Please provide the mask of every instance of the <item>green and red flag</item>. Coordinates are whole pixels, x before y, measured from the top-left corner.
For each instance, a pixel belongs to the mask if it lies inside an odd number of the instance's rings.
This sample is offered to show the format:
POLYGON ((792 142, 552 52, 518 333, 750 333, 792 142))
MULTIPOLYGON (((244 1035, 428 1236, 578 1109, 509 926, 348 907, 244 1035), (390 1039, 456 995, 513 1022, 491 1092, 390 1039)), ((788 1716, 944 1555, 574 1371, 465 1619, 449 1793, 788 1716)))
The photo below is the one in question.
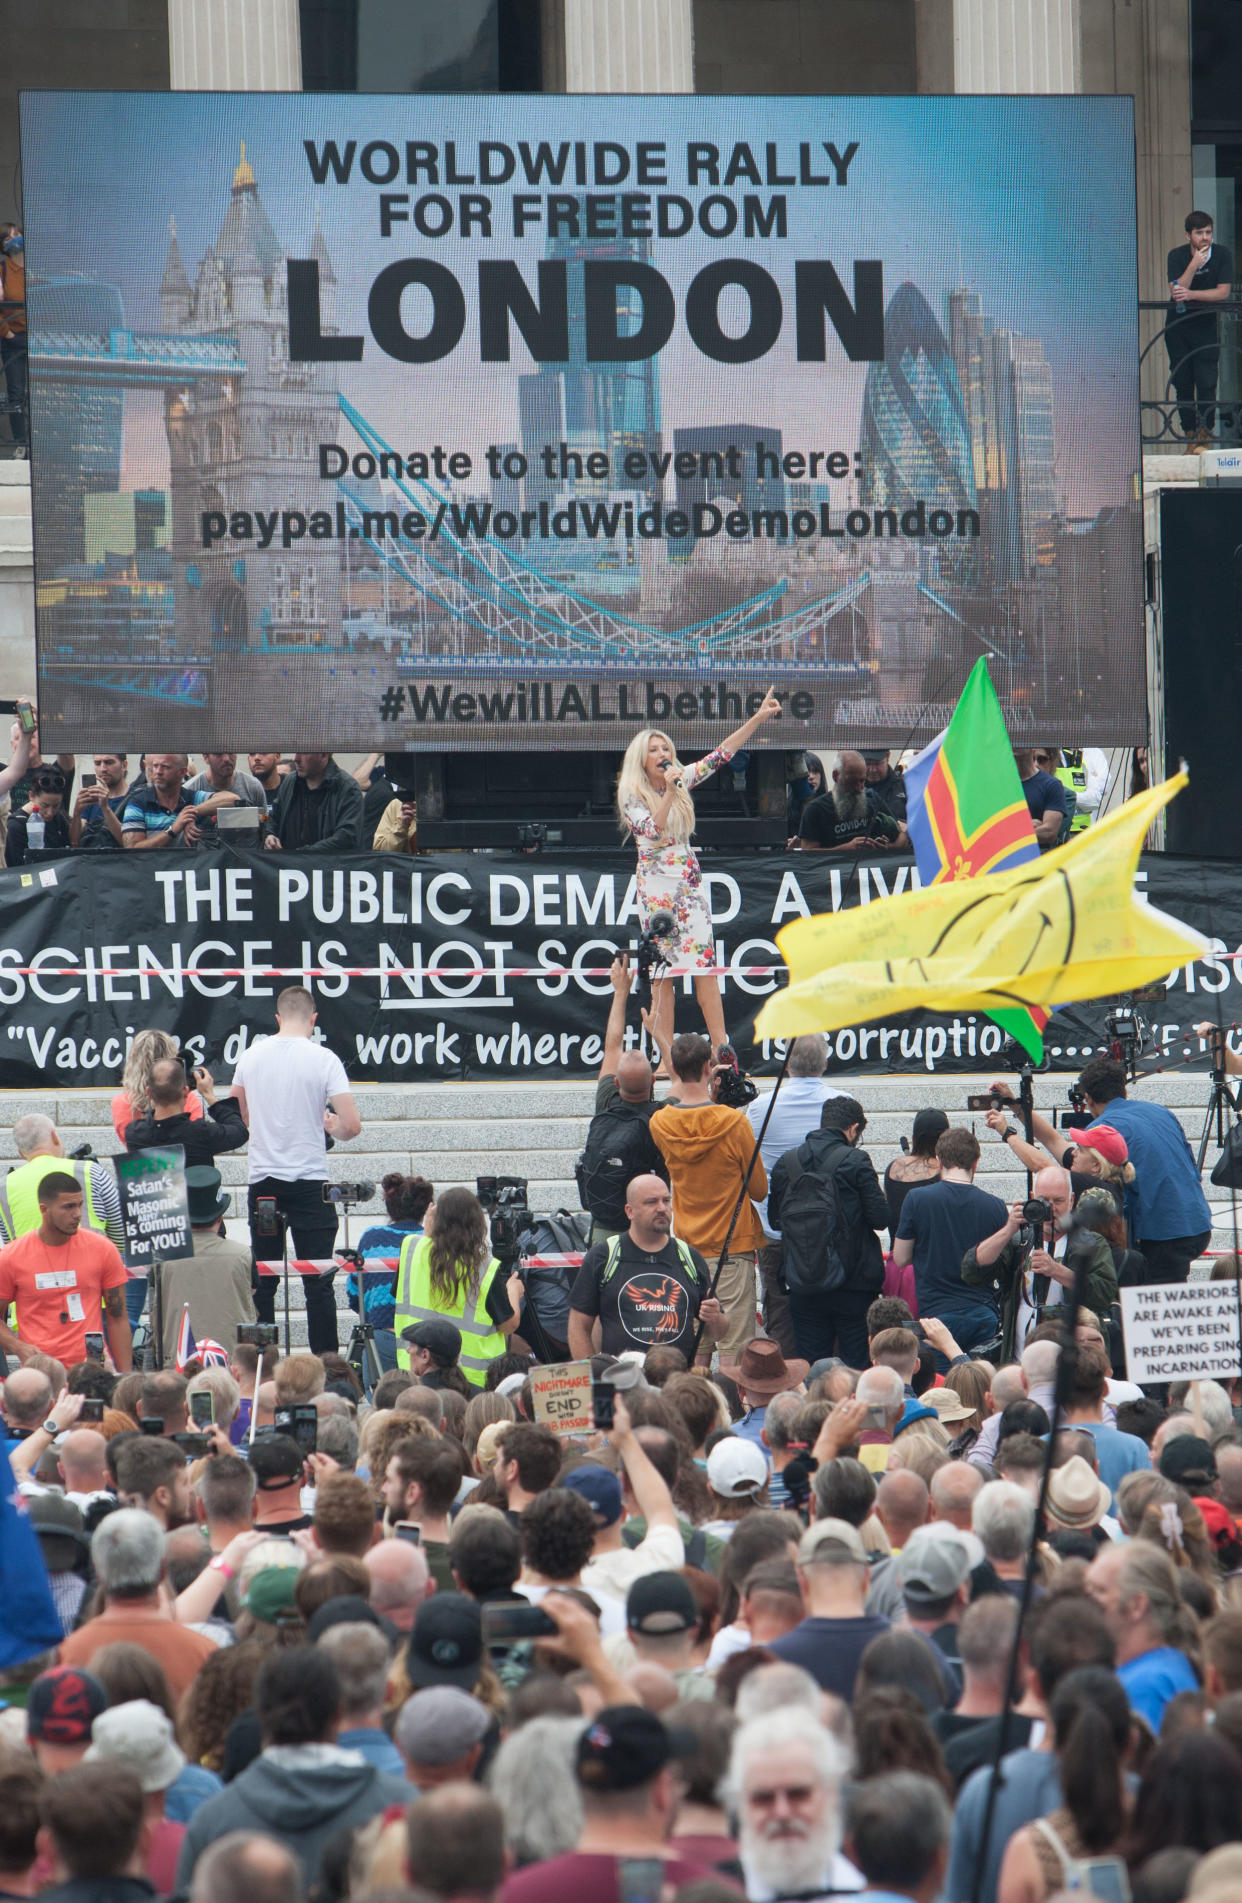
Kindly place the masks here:
MULTIPOLYGON (((986 659, 981 657, 967 679, 949 724, 906 768, 907 824, 923 886, 1003 871, 1039 857, 1039 849, 997 697, 988 673, 986 659)), ((1017 1007, 992 1014, 1001 1027, 1021 1044, 1036 1063, 1042 1060, 1047 1011, 1017 1007)))

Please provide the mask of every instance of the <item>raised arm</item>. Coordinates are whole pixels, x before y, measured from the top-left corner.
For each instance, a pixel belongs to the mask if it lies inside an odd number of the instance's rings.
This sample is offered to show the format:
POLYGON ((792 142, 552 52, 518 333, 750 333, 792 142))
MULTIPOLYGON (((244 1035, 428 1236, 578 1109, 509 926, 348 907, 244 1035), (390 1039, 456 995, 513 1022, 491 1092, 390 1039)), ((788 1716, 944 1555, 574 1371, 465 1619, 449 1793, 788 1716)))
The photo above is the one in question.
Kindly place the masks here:
POLYGON ((670 1075, 673 1075, 671 1057, 671 1040, 660 1027, 653 1010, 642 1008, 640 1014, 644 1027, 657 1051, 659 1059, 659 1068, 670 1075))
POLYGON ((615 1076, 624 1048, 625 1015, 632 982, 627 955, 623 950, 613 959, 609 975, 613 994, 606 1026, 603 1057, 599 1074, 600 1079, 615 1076))
POLYGON ((1191 255, 1181 274, 1170 285, 1171 292, 1174 284, 1181 288, 1184 302, 1207 303, 1219 303, 1227 301, 1231 293, 1231 283, 1223 283, 1211 288, 1195 290, 1191 288, 1194 277, 1203 266, 1206 254, 1192 247, 1191 255))
POLYGON ((609 1440, 622 1461, 639 1514, 646 1519, 648 1532, 658 1525, 677 1530, 676 1510, 668 1486, 637 1438, 622 1396, 619 1392, 615 1400, 614 1426, 609 1440))
MULTIPOLYGON (((1022 1160, 1025 1167, 1037 1171, 1046 1167, 1048 1159, 1059 1166, 1067 1144, 1059 1135, 1050 1119, 1033 1109, 1031 1119, 1032 1134, 1045 1151, 1043 1155, 1023 1138, 1016 1137, 1011 1140, 1011 1152, 1022 1160)), ((1020 1107, 1009 1086, 1001 1079, 991 1085, 992 1093, 1003 1098, 1020 1114, 1020 1107)), ((1002 1134, 1005 1126, 1005 1117, 1002 1111, 989 1112, 986 1120, 990 1128, 1002 1134)))
POLYGON ((31 735, 23 732, 19 723, 13 722, 10 735, 11 761, 0 773, 0 798, 6 794, 22 780, 28 770, 31 741, 31 735))
POLYGON ((720 744, 721 750, 730 753, 735 753, 743 748, 758 728, 771 719, 780 717, 782 711, 780 701, 773 688, 769 688, 759 709, 739 728, 726 737, 720 744))
POLYGON ((973 1252, 976 1261, 981 1268, 992 1268, 1023 1224, 1023 1204, 1016 1202, 1009 1205, 1007 1220, 1003 1227, 978 1243, 973 1252))
POLYGON ((1193 1029, 1202 1038, 1208 1039, 1212 1044, 1218 1044, 1220 1053, 1223 1058, 1223 1067, 1227 1074, 1234 1075, 1242 1074, 1242 1055, 1234 1051, 1228 1043, 1226 1033, 1210 1021, 1194 1023, 1193 1029))
MULTIPOLYGON (((14 1444, 9 1451, 10 1463, 15 1480, 21 1482, 33 1473, 41 1457, 54 1443, 53 1436, 46 1433, 44 1425, 40 1424, 21 1441, 14 1444)), ((72 1427, 80 1415, 86 1395, 71 1393, 65 1388, 50 1409, 48 1418, 60 1433, 72 1427)))

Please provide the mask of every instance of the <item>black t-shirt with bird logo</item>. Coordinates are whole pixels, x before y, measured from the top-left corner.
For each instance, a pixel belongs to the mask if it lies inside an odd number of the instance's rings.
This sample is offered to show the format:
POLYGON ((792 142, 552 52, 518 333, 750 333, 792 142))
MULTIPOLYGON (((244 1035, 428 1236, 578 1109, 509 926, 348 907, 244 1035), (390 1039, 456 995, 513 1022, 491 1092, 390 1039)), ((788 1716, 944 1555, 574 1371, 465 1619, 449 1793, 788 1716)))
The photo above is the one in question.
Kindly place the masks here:
POLYGON ((619 1252, 611 1273, 605 1277, 610 1245, 598 1242, 585 1255, 569 1299, 572 1309, 600 1319, 602 1331, 601 1353, 614 1356, 659 1345, 678 1347, 691 1362, 700 1304, 710 1285, 710 1273, 702 1255, 690 1245, 670 1239, 657 1254, 641 1250, 628 1234, 621 1236, 619 1252), (686 1254, 694 1265, 694 1275, 687 1269, 686 1254))

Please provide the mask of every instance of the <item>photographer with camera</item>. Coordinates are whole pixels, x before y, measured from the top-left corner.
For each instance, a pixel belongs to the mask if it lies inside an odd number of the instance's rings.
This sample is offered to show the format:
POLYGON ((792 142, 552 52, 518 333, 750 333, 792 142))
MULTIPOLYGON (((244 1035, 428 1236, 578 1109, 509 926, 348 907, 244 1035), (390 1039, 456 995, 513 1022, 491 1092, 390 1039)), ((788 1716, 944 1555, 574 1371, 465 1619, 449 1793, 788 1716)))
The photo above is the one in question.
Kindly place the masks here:
POLYGON ((417 806, 413 787, 399 787, 395 795, 385 807, 374 830, 370 849, 379 852, 400 852, 412 855, 418 853, 417 834, 417 806))
MULTIPOLYGON (((276 996, 277 1035, 252 1044, 238 1062, 231 1089, 250 1132, 248 1201, 252 1248, 257 1261, 282 1259, 282 1227, 287 1223, 299 1256, 325 1259, 333 1254, 338 1218, 323 1190, 328 1178, 326 1134, 347 1142, 358 1135, 362 1127, 344 1065, 334 1053, 314 1039, 317 1014, 312 994, 303 986, 287 986, 276 996), (259 1204, 275 1204, 273 1222, 259 1204)), ((314 1354, 339 1347, 333 1274, 303 1276, 309 1347, 314 1354)), ((259 1318, 267 1322, 274 1320, 277 1278, 263 1277, 255 1290, 259 1318)))
POLYGON ((1038 1137, 1041 1148, 1027 1142, 1011 1122, 1003 1105, 1016 1102, 1008 1086, 1000 1081, 990 1088, 994 1108, 987 1113, 986 1124, 1002 1137, 1014 1158, 1027 1170, 1037 1173, 1063 1156, 1072 1159, 1063 1166, 1069 1169, 1075 1206, 1085 1190, 1104 1185, 1119 1214, 1124 1209, 1125 1189, 1136 1180, 1136 1171, 1129 1160, 1128 1147, 1119 1132, 1104 1123, 1074 1128, 1075 1121, 1086 1123, 1085 1098, 1077 1085, 1070 1085, 1068 1093, 1073 1110, 1064 1116, 1065 1136, 1059 1136, 1053 1123, 1032 1110, 1032 1134, 1038 1137), (1066 1139, 1073 1147, 1071 1152, 1064 1149, 1066 1139))
MULTIPOLYGON (((1002 1313, 1002 1361, 1020 1356, 1030 1331, 1044 1321, 1053 1318, 1075 1276, 1065 1260, 1074 1192, 1068 1170, 1049 1166, 1035 1176, 1033 1197, 1009 1204, 1005 1225, 967 1251, 962 1264, 962 1281, 970 1288, 999 1288, 1002 1313)), ((1118 1298, 1116 1273, 1111 1249, 1103 1235, 1087 1230, 1082 1241, 1091 1241, 1083 1303, 1098 1315, 1106 1316, 1118 1298)))
MULTIPOLYGON (((1191 1146, 1177 1117, 1162 1104, 1126 1097, 1126 1066, 1108 1055, 1094 1056, 1079 1075, 1076 1086, 1090 1121, 1085 1131, 1071 1133, 1071 1148, 1046 1119, 1037 1115, 1032 1119, 1034 1133, 1062 1168, 1083 1163, 1082 1145, 1104 1129, 1118 1133, 1135 1176, 1124 1184, 1124 1205, 1134 1248, 1147 1260, 1147 1284, 1187 1281, 1190 1264, 1210 1243, 1212 1217, 1191 1146)), ((994 1093, 1005 1093, 1005 1086, 993 1085, 994 1093)))
POLYGON ((180 1145, 185 1151, 186 1167, 211 1166, 216 1155, 242 1148, 250 1138, 236 1099, 230 1095, 217 1099, 209 1070, 203 1066, 192 1072, 180 1057, 157 1060, 152 1067, 148 1091, 152 1110, 147 1116, 136 1118, 125 1127, 124 1141, 129 1152, 180 1145), (191 1077, 208 1111, 206 1117, 192 1118, 187 1107, 191 1077))
POLYGON ((614 958, 609 974, 613 994, 606 1027, 603 1058, 596 1091, 595 1110, 575 1171, 581 1204, 592 1216, 590 1244, 605 1242, 626 1229, 626 1187, 637 1176, 655 1174, 668 1181, 667 1166, 648 1128, 655 1108, 652 1065, 641 1051, 624 1049, 625 1010, 633 982, 625 952, 614 958))
MULTIPOLYGON (((1051 1164, 1061 1168, 1067 1140, 1082 1141, 1076 1132, 1070 1140, 1056 1129, 1055 1113, 1047 1117, 1030 1105, 1030 1141, 1018 1124, 1010 1119, 1014 1114, 1021 1115, 1020 1100, 1005 1080, 996 1080, 989 1086, 990 1107, 985 1118, 988 1127, 1001 1137, 1016 1162, 1033 1175, 1051 1164)), ((1067 1094, 1071 1107, 1071 1112, 1062 1112, 1062 1129, 1072 1128, 1075 1122, 1084 1126, 1091 1121, 1085 1110, 1085 1098, 1077 1083, 1068 1086, 1067 1094)), ((1075 1183, 1075 1195, 1087 1184, 1075 1183)), ((970 1099, 972 1109, 983 1101, 970 1099)), ((1095 1174, 1090 1165, 1084 1174, 1095 1174)))
POLYGON ((716 1289, 729 1323, 720 1344, 721 1362, 737 1362, 744 1346, 755 1335, 757 1253, 765 1238, 755 1205, 769 1192, 766 1172, 746 1112, 728 1102, 725 1094, 743 1081, 734 1065, 714 1064, 711 1045, 702 1037, 685 1033, 666 1045, 650 1013, 643 1018, 659 1041, 661 1053, 677 1080, 677 1097, 668 1099, 652 1116, 649 1129, 666 1162, 672 1187, 675 1229, 680 1238, 696 1247, 712 1265, 727 1246, 716 1289), (745 1181, 745 1190, 731 1231, 730 1226, 745 1181))
POLYGON ((521 1276, 513 1271, 506 1276, 492 1249, 487 1212, 477 1196, 465 1187, 453 1187, 427 1206, 423 1216, 423 1235, 409 1236, 401 1246, 393 1320, 399 1368, 411 1368, 411 1352, 405 1333, 428 1321, 443 1320, 453 1323, 461 1335, 460 1368, 473 1390, 482 1392, 489 1364, 506 1351, 506 1337, 517 1329, 522 1292, 521 1276))

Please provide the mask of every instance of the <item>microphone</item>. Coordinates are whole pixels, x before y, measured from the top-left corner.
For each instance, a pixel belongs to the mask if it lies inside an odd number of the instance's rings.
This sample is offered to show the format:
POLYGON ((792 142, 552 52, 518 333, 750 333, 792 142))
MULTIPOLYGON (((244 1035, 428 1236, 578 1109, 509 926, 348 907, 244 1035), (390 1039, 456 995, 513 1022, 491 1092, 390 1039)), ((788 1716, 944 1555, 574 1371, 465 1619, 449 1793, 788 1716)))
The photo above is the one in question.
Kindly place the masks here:
POLYGON ((660 910, 652 914, 648 928, 651 935, 657 938, 665 938, 672 935, 676 928, 676 922, 672 913, 666 910, 660 910))

